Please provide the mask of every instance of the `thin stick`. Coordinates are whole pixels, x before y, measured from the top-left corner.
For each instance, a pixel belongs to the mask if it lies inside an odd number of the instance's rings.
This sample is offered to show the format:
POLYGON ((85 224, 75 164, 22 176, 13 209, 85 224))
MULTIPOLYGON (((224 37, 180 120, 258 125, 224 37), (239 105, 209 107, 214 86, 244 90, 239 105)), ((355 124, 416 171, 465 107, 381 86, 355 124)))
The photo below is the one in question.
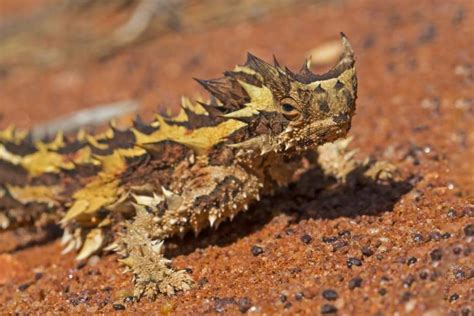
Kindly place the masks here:
POLYGON ((34 140, 39 140, 56 134, 57 132, 61 131, 68 133, 76 131, 85 126, 96 126, 107 122, 114 118, 123 116, 129 113, 138 111, 138 103, 134 100, 123 100, 121 101, 99 105, 89 109, 85 109, 74 113, 33 127, 31 131, 34 140))

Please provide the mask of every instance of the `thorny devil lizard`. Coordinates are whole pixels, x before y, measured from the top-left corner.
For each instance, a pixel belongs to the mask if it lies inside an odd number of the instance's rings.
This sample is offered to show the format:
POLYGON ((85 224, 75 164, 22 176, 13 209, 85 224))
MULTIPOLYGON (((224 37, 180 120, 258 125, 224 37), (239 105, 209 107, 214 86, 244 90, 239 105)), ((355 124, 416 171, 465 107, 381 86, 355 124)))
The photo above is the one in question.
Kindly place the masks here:
MULTIPOLYGON (((341 32, 343 52, 337 64, 324 75, 312 74, 307 62, 297 74, 275 61, 273 66, 250 54, 245 64, 225 73, 221 79, 197 81, 213 96, 208 103, 193 103, 184 98, 181 112, 175 117, 158 116, 148 125, 137 119, 131 128, 122 131, 113 127, 101 136, 81 133, 69 140, 59 133, 53 140, 32 142, 26 134, 12 128, 0 131, 0 227, 5 230, 21 226, 58 221, 64 229, 62 241, 65 252, 77 250, 79 260, 103 250, 113 250, 119 254, 120 260, 133 275, 136 296, 154 297, 161 292, 169 295, 192 287, 192 278, 184 271, 176 271, 163 254, 163 240, 192 231, 197 235, 204 227, 213 227, 243 211, 262 194, 269 194, 279 187, 287 185, 296 171, 303 169, 309 158, 327 173, 346 174, 358 164, 346 150, 347 141, 337 142, 332 147, 320 146, 346 136, 354 114, 357 89, 354 53, 346 37, 341 32)), ((373 164, 366 171, 376 177, 379 173, 373 164)))

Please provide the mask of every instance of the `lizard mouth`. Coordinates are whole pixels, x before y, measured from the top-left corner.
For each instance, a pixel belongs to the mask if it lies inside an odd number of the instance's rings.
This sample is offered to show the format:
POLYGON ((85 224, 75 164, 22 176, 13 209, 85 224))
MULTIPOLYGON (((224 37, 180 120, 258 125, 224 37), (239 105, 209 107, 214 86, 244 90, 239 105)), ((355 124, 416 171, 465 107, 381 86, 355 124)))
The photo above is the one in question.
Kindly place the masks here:
POLYGON ((307 127, 304 133, 307 136, 302 138, 300 142, 299 141, 295 147, 298 149, 308 150, 311 147, 315 147, 321 145, 325 143, 334 141, 338 139, 346 136, 351 126, 351 115, 347 114, 340 114, 333 118, 329 118, 311 125, 307 127))
POLYGON ((280 152, 284 151, 287 153, 295 153, 309 150, 323 144, 337 140, 346 136, 351 126, 352 114, 340 114, 333 117, 327 118, 323 120, 319 120, 306 125, 305 127, 298 130, 293 130, 288 134, 286 136, 280 144, 279 150, 280 152))

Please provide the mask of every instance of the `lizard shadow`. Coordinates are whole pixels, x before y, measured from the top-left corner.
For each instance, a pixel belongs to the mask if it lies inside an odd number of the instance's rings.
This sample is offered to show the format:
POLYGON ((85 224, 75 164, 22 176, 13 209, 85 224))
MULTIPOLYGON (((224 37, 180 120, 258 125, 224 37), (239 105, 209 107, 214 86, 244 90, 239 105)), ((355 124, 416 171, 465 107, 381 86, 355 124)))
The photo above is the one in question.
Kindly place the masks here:
MULTIPOLYGON (((410 176, 403 180, 377 181, 363 176, 364 167, 356 168, 348 175, 346 183, 337 183, 336 179, 325 177, 321 169, 315 167, 302 174, 298 181, 278 190, 271 196, 266 196, 259 202, 254 203, 247 212, 237 215, 232 222, 228 221, 222 223, 217 229, 209 228, 205 229, 197 238, 188 234, 182 241, 178 238, 171 239, 166 251, 166 256, 171 257, 188 254, 198 249, 202 249, 212 246, 224 247, 261 229, 279 215, 288 216, 287 226, 306 219, 333 219, 341 217, 352 218, 363 215, 376 216, 393 210, 394 206, 400 199, 404 195, 410 191, 419 179, 415 176, 410 176)), ((276 236, 284 232, 276 232, 276 236)), ((291 234, 291 229, 285 231, 291 234)))
POLYGON ((0 239, 4 238, 5 234, 10 234, 10 239, 15 239, 16 243, 10 247, 0 247, 0 254, 8 253, 11 254, 27 249, 48 244, 61 237, 63 232, 60 226, 52 223, 48 223, 43 227, 39 228, 35 227, 24 227, 14 231, 4 232, 0 233, 0 239))

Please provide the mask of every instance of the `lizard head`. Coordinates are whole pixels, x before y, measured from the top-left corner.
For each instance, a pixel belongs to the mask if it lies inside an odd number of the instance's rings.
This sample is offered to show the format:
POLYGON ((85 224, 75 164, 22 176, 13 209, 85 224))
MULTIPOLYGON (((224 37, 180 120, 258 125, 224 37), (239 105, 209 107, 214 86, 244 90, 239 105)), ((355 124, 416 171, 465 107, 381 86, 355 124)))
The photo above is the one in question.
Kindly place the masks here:
POLYGON ((325 74, 318 75, 311 72, 307 61, 297 74, 275 61, 272 65, 250 54, 244 66, 237 66, 233 71, 224 73, 225 77, 213 80, 199 81, 220 102, 218 107, 223 111, 220 116, 229 119, 239 120, 246 123, 245 136, 238 139, 231 146, 258 151, 262 154, 269 152, 298 152, 345 136, 350 127, 352 117, 355 112, 355 102, 357 95, 357 79, 354 65, 355 61, 353 51, 345 35, 341 32, 343 51, 337 64, 325 74))

